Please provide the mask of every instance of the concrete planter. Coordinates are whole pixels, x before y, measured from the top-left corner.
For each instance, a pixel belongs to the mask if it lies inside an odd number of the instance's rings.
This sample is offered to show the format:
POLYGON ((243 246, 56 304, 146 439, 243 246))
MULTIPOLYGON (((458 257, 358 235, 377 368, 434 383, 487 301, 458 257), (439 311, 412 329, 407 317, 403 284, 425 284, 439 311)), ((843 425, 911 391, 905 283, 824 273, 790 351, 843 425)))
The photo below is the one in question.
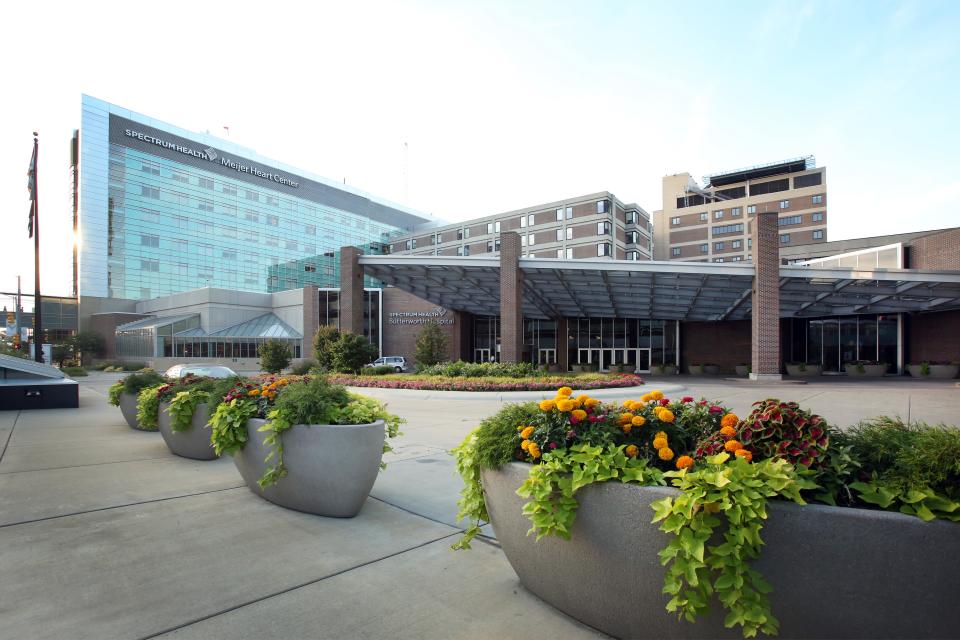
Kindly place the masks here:
POLYGON ((846 374, 851 377, 881 377, 885 375, 888 368, 888 364, 870 365, 862 365, 863 371, 860 372, 857 365, 848 363, 844 366, 846 374))
POLYGON ((576 373, 596 372, 600 369, 596 363, 587 363, 585 364, 575 364, 571 365, 571 370, 576 373))
POLYGON ((198 460, 212 460, 218 458, 210 441, 211 432, 209 427, 210 409, 206 403, 198 404, 193 415, 191 427, 185 431, 173 431, 171 425, 172 419, 168 412, 170 404, 162 401, 159 406, 158 424, 160 433, 171 452, 182 457, 198 460))
POLYGON ((267 422, 262 419, 252 419, 247 422, 248 440, 244 448, 234 455, 234 463, 250 490, 267 500, 284 507, 317 515, 336 517, 353 517, 359 512, 366 500, 377 477, 385 438, 385 423, 381 420, 374 423, 361 425, 296 425, 282 434, 283 458, 288 474, 274 485, 261 489, 257 482, 268 466, 264 461, 271 449, 262 443, 267 434, 257 430, 267 422))
POLYGON ((690 375, 718 375, 720 372, 720 368, 718 365, 706 364, 699 364, 697 365, 688 365, 687 370, 690 375))
MULTIPOLYGON (((896 513, 771 501, 762 535, 765 544, 754 566, 774 588, 770 596, 773 612, 780 620, 780 638, 934 638, 955 636, 960 620, 956 599, 960 569, 960 525, 941 521, 928 522, 896 513)), ((498 471, 483 471, 485 499, 497 539, 523 585, 553 607, 605 633, 620 638, 741 638, 740 630, 723 628, 724 609, 715 601, 709 614, 690 624, 663 609, 668 599, 661 591, 665 571, 657 554, 672 538, 652 523, 651 502, 676 492, 673 488, 645 487, 609 482, 584 487, 577 495, 580 505, 570 540, 526 536, 530 523, 521 511, 525 500, 514 493, 528 475, 529 465, 513 462, 498 471)))
POLYGON ((750 365, 736 365, 735 368, 736 375, 740 377, 747 377, 750 372, 750 365))
POLYGON ((822 365, 812 364, 806 364, 802 369, 800 364, 786 364, 785 367, 789 376, 794 377, 816 377, 822 375, 822 365))
POLYGON ((678 371, 676 364, 665 364, 661 366, 654 365, 652 368, 652 372, 659 375, 676 375, 678 371))
POLYGON ((951 379, 956 377, 960 371, 960 365, 929 365, 930 371, 928 375, 923 375, 922 370, 922 366, 918 364, 909 364, 907 368, 911 376, 919 378, 951 379))
POLYGON ((136 430, 144 430, 139 425, 137 418, 137 396, 129 393, 120 393, 119 407, 123 416, 129 427, 136 430))
POLYGON ((636 369, 635 365, 621 364, 610 365, 609 372, 612 373, 634 373, 636 369))

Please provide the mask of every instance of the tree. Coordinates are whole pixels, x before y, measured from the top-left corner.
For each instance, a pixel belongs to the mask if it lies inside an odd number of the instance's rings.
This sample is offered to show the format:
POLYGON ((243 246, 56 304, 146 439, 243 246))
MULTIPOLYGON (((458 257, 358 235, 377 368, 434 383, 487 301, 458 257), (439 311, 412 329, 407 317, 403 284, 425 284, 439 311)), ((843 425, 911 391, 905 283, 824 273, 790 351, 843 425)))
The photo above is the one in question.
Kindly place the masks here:
POLYGON ((337 327, 333 325, 321 325, 314 336, 313 344, 314 348, 314 357, 317 362, 317 366, 328 371, 333 369, 333 359, 332 350, 333 344, 339 340, 341 335, 337 327))
POLYGON ((64 361, 70 359, 74 352, 73 347, 69 344, 57 344, 52 346, 52 359, 62 368, 64 365, 64 361))
POLYGON ((265 371, 272 374, 277 374, 290 365, 291 353, 288 345, 286 341, 271 339, 261 344, 258 351, 260 359, 261 368, 265 371))
POLYGON ((447 337, 441 329, 439 325, 433 322, 424 325, 416 341, 415 350, 415 360, 419 365, 428 366, 440 363, 445 359, 447 346, 447 337))
POLYGON ((337 372, 358 374, 363 366, 377 358, 378 352, 377 348, 368 341, 365 337, 350 333, 342 333, 337 341, 331 343, 332 369, 337 372))
POLYGON ((81 362, 85 361, 88 362, 94 356, 98 355, 103 352, 105 345, 105 341, 101 335, 92 331, 83 331, 77 333, 69 339, 67 343, 74 352, 81 354, 81 362))

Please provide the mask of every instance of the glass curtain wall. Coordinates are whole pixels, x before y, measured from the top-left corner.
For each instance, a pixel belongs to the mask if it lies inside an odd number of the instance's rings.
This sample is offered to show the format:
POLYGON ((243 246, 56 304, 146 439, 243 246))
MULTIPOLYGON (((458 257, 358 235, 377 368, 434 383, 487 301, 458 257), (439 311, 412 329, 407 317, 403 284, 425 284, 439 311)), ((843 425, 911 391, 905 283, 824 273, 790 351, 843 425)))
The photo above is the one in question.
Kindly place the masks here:
MULTIPOLYGON (((382 355, 382 329, 381 325, 382 289, 365 289, 364 294, 364 334, 372 344, 376 346, 382 355)), ((319 293, 319 325, 334 325, 340 328, 340 289, 320 289, 319 293)))
POLYGON ((899 345, 898 315, 894 314, 884 315, 865 315, 810 318, 793 318, 790 325, 789 352, 784 354, 785 361, 822 365, 824 372, 842 373, 846 364, 862 361, 887 363, 889 372, 897 372, 899 345))

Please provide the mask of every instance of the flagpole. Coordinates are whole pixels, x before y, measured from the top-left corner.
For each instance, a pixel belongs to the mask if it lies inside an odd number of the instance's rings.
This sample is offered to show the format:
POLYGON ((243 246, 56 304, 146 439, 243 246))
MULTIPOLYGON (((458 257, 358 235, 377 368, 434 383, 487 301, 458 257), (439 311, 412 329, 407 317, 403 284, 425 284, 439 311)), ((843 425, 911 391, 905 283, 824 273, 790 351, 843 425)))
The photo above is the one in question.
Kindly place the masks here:
POLYGON ((34 156, 35 160, 34 175, 33 220, 33 224, 35 251, 35 285, 34 308, 34 340, 35 362, 44 362, 43 351, 43 335, 41 317, 42 302, 40 288, 40 248, 38 178, 38 133, 33 131, 34 139, 34 156))

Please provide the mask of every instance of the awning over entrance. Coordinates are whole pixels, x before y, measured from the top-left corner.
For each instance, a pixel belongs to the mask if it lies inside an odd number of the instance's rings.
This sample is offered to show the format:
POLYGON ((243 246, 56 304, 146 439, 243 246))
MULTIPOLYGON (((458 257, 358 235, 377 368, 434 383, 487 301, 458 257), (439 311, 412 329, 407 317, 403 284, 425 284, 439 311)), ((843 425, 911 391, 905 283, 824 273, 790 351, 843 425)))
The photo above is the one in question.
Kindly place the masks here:
MULTIPOLYGON (((614 316, 695 321, 744 319, 750 316, 754 265, 681 262, 537 259, 521 258, 519 264, 523 274, 523 314, 530 318, 614 316)), ((812 269, 808 267, 780 267, 780 317, 935 311, 960 308, 960 272, 881 269, 870 271, 847 269, 812 269)), ((362 256, 359 263, 366 274, 444 307, 480 315, 500 314, 500 259, 493 257, 394 256, 362 256)))

